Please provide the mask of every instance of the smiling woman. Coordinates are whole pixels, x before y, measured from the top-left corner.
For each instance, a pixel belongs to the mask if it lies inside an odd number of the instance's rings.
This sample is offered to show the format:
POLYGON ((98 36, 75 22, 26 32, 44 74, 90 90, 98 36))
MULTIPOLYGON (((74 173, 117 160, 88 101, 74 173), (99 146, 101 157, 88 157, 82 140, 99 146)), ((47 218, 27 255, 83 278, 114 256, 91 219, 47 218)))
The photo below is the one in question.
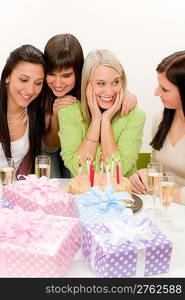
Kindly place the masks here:
MULTIPOLYGON (((49 122, 47 138, 48 143, 52 145, 56 152, 52 153, 52 160, 55 159, 54 168, 54 173, 57 173, 57 177, 70 177, 70 173, 62 159, 59 160, 57 148, 60 146, 60 141, 58 135, 59 125, 57 116, 58 110, 75 103, 81 100, 81 76, 84 59, 83 52, 81 45, 77 38, 74 35, 67 33, 56 35, 50 38, 45 47, 44 52, 46 64, 46 81, 47 85, 45 87, 46 109, 46 114, 47 112, 49 122)), ((127 93, 122 99, 122 107, 121 114, 122 116, 127 115, 130 110, 134 108, 137 102, 136 98, 132 93, 127 93)))
POLYGON ((62 34, 56 35, 49 39, 45 47, 44 52, 46 64, 46 84, 44 93, 46 101, 46 113, 48 117, 48 127, 47 142, 53 147, 48 149, 46 146, 45 150, 53 153, 46 152, 46 154, 51 156, 52 163, 51 166, 51 173, 52 177, 71 177, 69 170, 65 166, 59 154, 60 148, 60 141, 58 135, 59 126, 58 123, 57 113, 59 109, 76 102, 80 97, 81 75, 82 68, 84 60, 82 47, 77 39, 73 35, 65 33, 67 34, 62 34))
MULTIPOLYGON (((185 83, 185 51, 178 51, 164 58, 158 65, 156 69, 157 72, 158 86, 155 91, 155 95, 160 97, 164 107, 163 112, 156 117, 153 123, 152 136, 153 134, 152 140, 150 144, 153 148, 152 155, 152 160, 160 164, 165 172, 171 172, 175 177, 176 187, 173 201, 185 205, 185 174, 184 170, 185 160, 185 83)), ((140 194, 144 194, 148 192, 146 169, 140 169, 130 178, 133 192, 140 194)))
POLYGON ((42 52, 38 49, 31 45, 24 45, 11 52, 9 56, 2 72, 0 86, 0 157, 0 168, 7 164, 6 159, 11 156, 14 159, 16 171, 21 169, 21 173, 27 174, 34 171, 34 161, 36 156, 41 152, 42 144, 46 131, 45 126, 45 117, 42 108, 43 107, 41 90, 43 85, 45 64, 42 52), (21 168, 23 165, 24 161, 24 170, 21 168))
POLYGON ((24 133, 28 118, 27 113, 27 106, 38 96, 41 91, 43 83, 44 77, 44 73, 43 66, 22 61, 18 63, 11 73, 6 79, 7 89, 8 119, 8 123, 10 136, 12 141, 16 140, 22 137, 24 133))
POLYGON ((137 106, 125 116, 121 117, 120 113, 121 109, 123 96, 126 91, 126 75, 122 66, 118 59, 108 50, 94 50, 89 53, 85 60, 82 71, 81 102, 77 101, 77 103, 59 110, 58 116, 60 128, 59 132, 62 148, 62 156, 66 165, 70 170, 73 176, 77 175, 79 158, 80 157, 82 161, 82 172, 87 174, 86 160, 88 155, 95 163, 95 172, 99 172, 100 161, 102 154, 104 162, 113 158, 122 162, 121 172, 122 176, 128 176, 136 170, 136 162, 138 157, 138 153, 141 146, 141 140, 143 133, 143 128, 145 119, 144 112, 137 106))
POLYGON ((56 70, 52 72, 48 72, 46 78, 46 79, 48 86, 52 91, 54 95, 58 98, 60 98, 66 95, 67 94, 74 88, 75 84, 75 75, 72 67, 67 69, 60 70, 56 70))
POLYGON ((116 99, 116 95, 121 91, 122 81, 121 83, 122 80, 118 72, 114 69, 100 64, 101 65, 98 65, 94 72, 92 81, 92 85, 97 98, 97 102, 100 108, 105 109, 109 109, 115 101, 116 99))

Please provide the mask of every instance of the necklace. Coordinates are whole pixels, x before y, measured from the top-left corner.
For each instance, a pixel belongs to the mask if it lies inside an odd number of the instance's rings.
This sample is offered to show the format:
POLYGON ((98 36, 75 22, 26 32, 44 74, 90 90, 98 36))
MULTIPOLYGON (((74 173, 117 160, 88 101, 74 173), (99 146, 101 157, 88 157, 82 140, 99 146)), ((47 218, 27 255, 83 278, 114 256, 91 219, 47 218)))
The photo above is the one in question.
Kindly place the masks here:
POLYGON ((25 107, 21 112, 16 114, 17 115, 8 115, 8 117, 16 117, 22 115, 23 112, 24 114, 26 110, 27 112, 27 107, 25 107))
POLYGON ((22 112, 15 115, 9 115, 8 114, 7 119, 9 126, 9 132, 11 137, 16 135, 26 126, 28 119, 27 112, 27 108, 24 108, 24 110, 22 112), (13 118, 17 118, 18 119, 13 119, 13 118))
POLYGON ((9 130, 10 136, 14 136, 18 134, 21 129, 22 131, 22 129, 25 125, 26 127, 27 121, 26 119, 25 122, 22 123, 20 127, 19 125, 19 128, 12 132, 9 128, 9 130))
POLYGON ((7 115, 8 123, 15 123, 22 119, 27 113, 27 108, 25 108, 22 112, 15 115, 7 115), (18 119, 12 120, 9 118, 17 118, 18 116, 18 119))

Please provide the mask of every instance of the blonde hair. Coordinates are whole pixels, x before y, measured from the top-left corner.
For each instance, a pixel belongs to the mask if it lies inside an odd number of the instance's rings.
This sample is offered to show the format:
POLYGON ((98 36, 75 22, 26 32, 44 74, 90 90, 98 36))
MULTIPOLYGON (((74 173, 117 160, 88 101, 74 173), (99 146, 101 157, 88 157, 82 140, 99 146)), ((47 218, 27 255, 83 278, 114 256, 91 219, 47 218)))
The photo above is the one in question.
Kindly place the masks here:
POLYGON ((123 68, 123 67, 118 59, 110 50, 105 49, 97 50, 98 49, 91 51, 86 57, 84 63, 82 71, 81 92, 81 96, 82 112, 84 120, 87 124, 90 124, 91 119, 91 115, 88 104, 87 99, 86 92, 87 86, 89 82, 92 78, 95 70, 98 65, 100 64, 114 69, 119 73, 120 77, 121 75, 123 92, 125 92, 126 88, 127 81, 125 72, 123 68))

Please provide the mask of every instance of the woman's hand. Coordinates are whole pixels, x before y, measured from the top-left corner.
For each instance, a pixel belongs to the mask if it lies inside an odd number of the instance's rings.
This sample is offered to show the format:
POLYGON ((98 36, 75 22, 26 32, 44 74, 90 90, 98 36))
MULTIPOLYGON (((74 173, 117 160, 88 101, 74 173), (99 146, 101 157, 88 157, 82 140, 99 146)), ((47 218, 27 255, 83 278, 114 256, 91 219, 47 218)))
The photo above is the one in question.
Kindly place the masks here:
POLYGON ((117 92, 116 98, 113 104, 109 109, 105 110, 103 114, 103 118, 105 118, 109 121, 111 121, 111 120, 116 113, 120 110, 122 102, 123 96, 123 91, 121 88, 121 90, 118 94, 117 92))
POLYGON ((73 104, 77 102, 77 98, 73 96, 69 95, 66 95, 60 98, 56 98, 54 103, 53 106, 53 110, 54 114, 58 115, 57 114, 58 110, 67 106, 73 104))
POLYGON ((144 194, 148 193, 147 175, 147 170, 145 169, 140 169, 129 178, 129 179, 131 183, 131 187, 133 192, 139 194, 144 194))
POLYGON ((136 96, 130 93, 125 93, 127 94, 123 95, 122 101, 121 116, 126 116, 129 112, 131 110, 137 105, 137 100, 136 96))
POLYGON ((96 97, 92 87, 92 85, 90 82, 87 87, 86 92, 87 100, 90 111, 91 112, 92 120, 99 119, 97 120, 101 120, 102 116, 102 114, 97 103, 96 97))

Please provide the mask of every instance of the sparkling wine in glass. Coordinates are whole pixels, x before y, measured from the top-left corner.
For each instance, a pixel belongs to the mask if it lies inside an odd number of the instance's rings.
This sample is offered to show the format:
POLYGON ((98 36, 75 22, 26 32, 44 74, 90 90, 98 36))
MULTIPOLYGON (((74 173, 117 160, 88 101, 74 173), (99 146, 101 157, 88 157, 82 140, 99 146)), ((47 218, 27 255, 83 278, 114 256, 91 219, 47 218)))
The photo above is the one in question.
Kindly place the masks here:
POLYGON ((14 179, 15 171, 15 167, 14 160, 11 158, 6 158, 6 164, 0 166, 0 200, 2 197, 2 186, 4 186, 13 183, 14 179))
POLYGON ((14 160, 11 158, 6 158, 7 162, 5 166, 0 167, 0 184, 1 186, 6 185, 12 183, 14 179, 15 169, 14 160))
POLYGON ((158 214, 160 214, 160 210, 161 209, 157 208, 156 202, 159 197, 159 191, 161 178, 162 172, 162 167, 160 164, 156 163, 149 163, 147 166, 147 175, 148 191, 149 193, 152 197, 153 202, 152 207, 150 207, 145 209, 145 212, 152 216, 154 216, 158 214))
POLYGON ((164 223, 171 223, 171 221, 169 217, 168 216, 168 208, 173 200, 175 191, 176 184, 175 183, 175 176, 170 172, 163 172, 160 184, 160 199, 163 210, 163 215, 161 219, 160 217, 160 221, 164 223))
POLYGON ((50 169, 51 165, 50 158, 49 156, 37 156, 35 159, 35 175, 39 178, 43 176, 47 176, 46 177, 50 178, 50 169))

